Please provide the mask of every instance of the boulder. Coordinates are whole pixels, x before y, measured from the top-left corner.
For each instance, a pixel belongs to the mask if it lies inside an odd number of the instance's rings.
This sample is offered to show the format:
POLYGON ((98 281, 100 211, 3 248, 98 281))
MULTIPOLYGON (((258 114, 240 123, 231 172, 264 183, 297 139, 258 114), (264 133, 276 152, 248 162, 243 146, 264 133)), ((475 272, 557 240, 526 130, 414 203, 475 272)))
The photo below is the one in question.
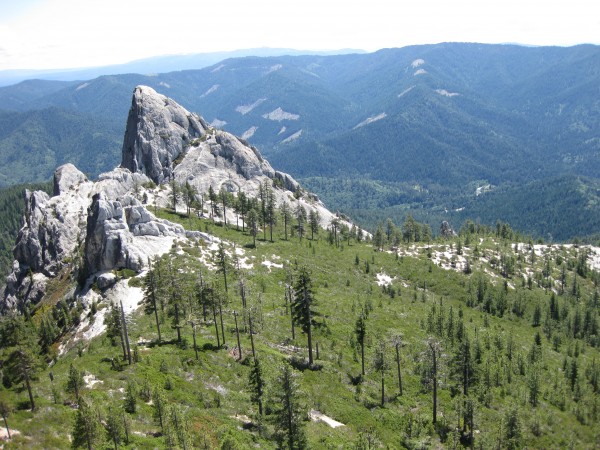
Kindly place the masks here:
POLYGON ((88 181, 87 177, 72 164, 68 163, 57 168, 54 174, 53 192, 54 196, 60 195, 62 193, 66 192, 80 184, 88 181))

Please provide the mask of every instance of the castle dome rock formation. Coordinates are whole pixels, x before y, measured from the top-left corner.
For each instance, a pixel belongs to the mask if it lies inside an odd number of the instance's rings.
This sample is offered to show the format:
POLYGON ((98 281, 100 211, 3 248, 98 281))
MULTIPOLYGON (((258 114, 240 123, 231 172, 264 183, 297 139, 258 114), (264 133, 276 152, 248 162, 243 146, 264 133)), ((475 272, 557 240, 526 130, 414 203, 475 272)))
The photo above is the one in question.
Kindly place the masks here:
MULTIPOLYGON (((123 145, 121 166, 99 175, 97 182, 91 181, 72 164, 66 164, 56 169, 54 176, 54 189, 52 198, 43 192, 26 192, 27 206, 22 228, 15 243, 13 269, 0 296, 0 312, 35 304, 44 298, 48 283, 54 279, 72 278, 72 295, 112 272, 127 268, 138 273, 145 269, 150 259, 168 252, 174 241, 197 240, 211 242, 214 238, 206 233, 185 230, 183 226, 156 217, 148 208, 173 207, 169 193, 172 185, 189 185, 194 187, 198 197, 205 197, 209 190, 230 192, 234 196, 241 192, 250 197, 258 197, 261 186, 270 185, 275 207, 287 202, 292 208, 318 212, 321 225, 326 228, 337 216, 326 209, 315 195, 304 192, 291 176, 274 170, 255 148, 233 135, 208 126, 202 118, 148 87, 138 86, 134 91, 123 145)), ((228 207, 226 219, 231 222, 237 220, 232 209, 228 207)), ((195 203, 200 208, 208 208, 209 201, 195 203)), ((203 215, 199 208, 194 214, 203 215)))

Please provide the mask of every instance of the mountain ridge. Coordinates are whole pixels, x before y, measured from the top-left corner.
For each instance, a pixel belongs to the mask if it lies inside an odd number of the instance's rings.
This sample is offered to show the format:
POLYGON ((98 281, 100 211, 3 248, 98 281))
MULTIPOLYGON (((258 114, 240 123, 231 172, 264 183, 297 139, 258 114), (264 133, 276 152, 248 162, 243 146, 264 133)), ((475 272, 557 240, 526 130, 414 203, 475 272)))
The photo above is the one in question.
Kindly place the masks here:
MULTIPOLYGON (((434 226, 439 218, 437 212, 465 207, 471 184, 481 181, 501 189, 514 183, 526 183, 567 173, 595 178, 600 171, 599 128, 600 106, 596 99, 600 53, 597 46, 550 47, 446 43, 384 50, 363 55, 309 56, 228 59, 206 69, 148 76, 139 75, 107 76, 73 85, 35 100, 40 108, 55 105, 110 119, 103 129, 119 129, 128 113, 124 106, 134 85, 144 84, 170 96, 190 110, 201 111, 208 123, 244 137, 274 163, 300 180, 321 176, 336 177, 346 175, 389 184, 391 190, 398 184, 420 185, 431 194, 431 207, 421 218, 434 226)), ((386 209, 422 214, 414 206, 417 196, 402 204, 386 203, 386 209)), ((12 152, 26 137, 10 135, 0 146, 12 152)), ((107 154, 117 165, 119 148, 114 142, 107 154)), ((562 223, 553 230, 554 235, 564 234, 570 224, 562 223)), ((46 165, 43 180, 52 175, 50 165, 46 165)), ((405 214, 394 213, 394 220, 401 223, 405 214)), ((406 192, 399 189, 394 197, 406 197, 406 192)), ((387 197, 378 197, 373 203, 385 203, 387 197)), ((82 139, 76 144, 84 148, 88 143, 82 139)), ((335 209, 345 208, 346 204, 332 204, 335 209)), ((102 171, 92 166, 91 176, 102 171)), ((0 99, 10 91, 0 89, 0 99)), ((7 173, 19 173, 6 165, 7 173)), ((540 227, 534 233, 546 234, 540 227)), ((377 223, 367 222, 372 229, 377 223)))

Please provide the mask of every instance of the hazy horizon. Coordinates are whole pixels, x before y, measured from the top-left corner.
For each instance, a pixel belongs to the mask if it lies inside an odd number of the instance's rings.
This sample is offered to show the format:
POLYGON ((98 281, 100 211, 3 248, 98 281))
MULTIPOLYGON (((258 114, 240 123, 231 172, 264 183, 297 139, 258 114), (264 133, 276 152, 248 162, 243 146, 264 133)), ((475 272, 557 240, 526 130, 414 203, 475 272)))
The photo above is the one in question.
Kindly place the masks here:
POLYGON ((119 65, 153 57, 200 54, 231 51, 241 49, 278 48, 318 51, 341 49, 360 49, 369 52, 384 48, 445 42, 473 42, 489 44, 515 43, 527 46, 571 46, 581 44, 600 44, 600 18, 587 0, 574 0, 570 2, 548 2, 541 9, 535 1, 512 0, 481 2, 462 0, 450 3, 440 0, 428 0, 415 4, 405 5, 379 0, 366 4, 354 0, 323 2, 311 0, 276 3, 266 0, 249 3, 237 0, 215 3, 209 8, 197 2, 188 0, 174 0, 166 7, 162 2, 135 0, 126 2, 112 0, 81 2, 77 0, 22 0, 3 5, 0 15, 0 70, 64 70, 119 65))

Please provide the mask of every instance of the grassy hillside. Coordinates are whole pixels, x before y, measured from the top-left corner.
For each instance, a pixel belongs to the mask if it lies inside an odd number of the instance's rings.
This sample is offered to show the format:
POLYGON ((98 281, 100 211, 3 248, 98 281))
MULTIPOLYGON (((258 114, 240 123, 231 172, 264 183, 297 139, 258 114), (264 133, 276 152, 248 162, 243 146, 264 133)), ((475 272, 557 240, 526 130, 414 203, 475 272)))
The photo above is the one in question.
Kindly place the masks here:
MULTIPOLYGON (((249 233, 162 210, 161 216, 224 239, 228 293, 224 292, 224 272, 217 272, 219 245, 175 243, 169 254, 153 265, 160 299, 166 306, 160 315, 162 339, 159 343, 154 316, 140 309, 128 315, 127 322, 135 363, 124 363, 118 335, 113 346, 105 333, 88 341, 81 339, 109 309, 109 301, 101 297, 84 311, 57 301, 72 284, 67 273, 52 284, 45 299, 30 315, 41 330, 44 317, 57 317, 56 342, 48 346, 47 358, 53 365, 40 368, 32 384, 37 409, 31 413, 26 390, 5 371, 1 401, 13 408, 7 419, 10 427, 21 432, 5 448, 64 448, 72 437, 77 413, 74 394, 65 390, 71 365, 86 376, 81 394, 106 426, 114 415, 129 425, 128 443, 121 442, 117 448, 166 448, 184 442, 197 448, 276 448, 274 419, 278 414, 278 379, 282 366, 291 364, 300 392, 296 397, 303 409, 301 428, 305 428, 309 448, 430 448, 459 448, 470 445, 471 429, 475 448, 596 448, 600 441, 597 427, 599 406, 598 271, 591 270, 587 247, 515 244, 509 227, 499 227, 497 234, 471 224, 454 240, 400 244, 396 251, 376 251, 372 244, 349 239, 338 243, 323 229, 313 240, 294 236, 285 241, 282 224, 274 229, 274 243, 259 236, 255 248, 249 233), (286 285, 296 279, 299 267, 308 267, 314 290, 314 366, 307 367, 307 337, 296 324, 294 340, 285 298, 286 285), (261 418, 251 397, 248 380, 252 358, 248 313, 253 319, 253 342, 265 379, 264 414, 261 418), (197 291, 200 282, 222 298, 224 338, 218 317, 215 325, 210 307, 205 322, 197 291), (161 429, 156 413, 156 401, 149 401, 148 392, 158 389, 176 409, 161 429), (365 376, 361 376, 361 353, 355 327, 362 312, 365 316, 365 376), (431 346, 436 346, 437 412, 433 425, 431 346), (337 428, 307 419, 312 408, 345 425, 337 428), (182 340, 178 343, 171 302, 178 302, 182 340), (394 345, 398 337, 403 391, 400 396, 394 345), (237 312, 243 358, 239 361, 233 311, 237 312), (197 358, 189 318, 197 319, 197 358), (467 395, 463 394, 463 368, 469 366, 467 395), (473 409, 473 422, 464 423, 465 406, 473 409), (243 308, 239 285, 244 280, 247 309, 243 308), (381 405, 382 376, 374 368, 383 366, 384 396, 381 405)), ((142 278, 119 272, 124 297, 139 295, 142 278)), ((97 447, 115 448, 101 429, 97 447)))

